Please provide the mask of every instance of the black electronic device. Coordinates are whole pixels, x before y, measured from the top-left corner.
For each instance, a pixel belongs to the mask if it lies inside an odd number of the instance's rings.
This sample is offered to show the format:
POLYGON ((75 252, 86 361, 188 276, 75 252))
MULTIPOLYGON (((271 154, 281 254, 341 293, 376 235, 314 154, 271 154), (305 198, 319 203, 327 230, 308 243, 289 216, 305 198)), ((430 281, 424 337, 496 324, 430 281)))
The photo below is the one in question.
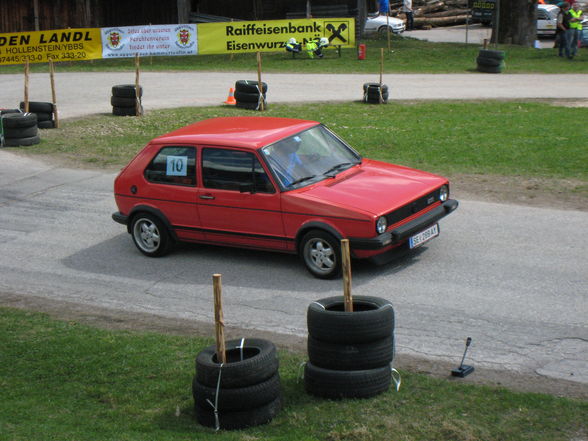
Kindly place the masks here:
POLYGON ((469 365, 463 365, 466 355, 467 351, 472 341, 471 337, 467 337, 466 344, 463 356, 461 362, 460 366, 457 368, 452 370, 451 374, 456 377, 460 377, 462 378, 470 374, 474 371, 474 367, 469 365))

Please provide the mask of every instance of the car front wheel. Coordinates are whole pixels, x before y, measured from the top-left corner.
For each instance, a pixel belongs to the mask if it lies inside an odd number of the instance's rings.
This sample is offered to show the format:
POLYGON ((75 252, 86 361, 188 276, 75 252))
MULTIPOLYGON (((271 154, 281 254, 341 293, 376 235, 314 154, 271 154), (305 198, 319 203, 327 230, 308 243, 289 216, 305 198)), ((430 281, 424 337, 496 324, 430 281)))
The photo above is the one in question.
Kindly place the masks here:
POLYGON ((151 257, 157 257, 165 255, 171 249, 172 241, 166 228, 158 218, 150 214, 144 213, 140 213, 133 218, 132 225, 132 234, 133 240, 138 249, 145 255, 151 257))
POLYGON ((315 276, 322 279, 330 279, 339 276, 341 272, 341 254, 339 241, 330 234, 319 230, 314 230, 305 234, 301 242, 300 250, 302 260, 309 271, 315 276))

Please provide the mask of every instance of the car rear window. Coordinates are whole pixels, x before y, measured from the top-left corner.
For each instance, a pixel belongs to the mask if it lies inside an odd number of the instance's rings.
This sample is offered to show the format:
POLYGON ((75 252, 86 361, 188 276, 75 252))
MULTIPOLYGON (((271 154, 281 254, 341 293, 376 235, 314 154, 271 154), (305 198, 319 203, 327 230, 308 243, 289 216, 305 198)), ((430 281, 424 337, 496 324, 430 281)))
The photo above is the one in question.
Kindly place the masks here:
POLYGON ((196 151, 195 147, 175 146, 169 146, 161 149, 146 168, 144 174, 145 178, 150 182, 166 184, 192 186, 196 186, 196 169, 195 165, 196 151))

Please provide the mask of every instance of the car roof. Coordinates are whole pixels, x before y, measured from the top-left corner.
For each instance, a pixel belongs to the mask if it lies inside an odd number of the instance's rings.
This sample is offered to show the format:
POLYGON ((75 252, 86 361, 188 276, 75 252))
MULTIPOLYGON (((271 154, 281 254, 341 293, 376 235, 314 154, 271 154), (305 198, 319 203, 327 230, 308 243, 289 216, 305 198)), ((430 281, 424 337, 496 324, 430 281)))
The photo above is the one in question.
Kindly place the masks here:
POLYGON ((551 12, 552 11, 557 10, 560 8, 556 5, 548 4, 537 4, 538 8, 547 10, 551 12))
POLYGON ((220 117, 200 121, 171 132, 154 139, 152 143, 170 143, 229 146, 253 149, 257 149, 320 124, 319 122, 296 119, 271 117, 220 117))

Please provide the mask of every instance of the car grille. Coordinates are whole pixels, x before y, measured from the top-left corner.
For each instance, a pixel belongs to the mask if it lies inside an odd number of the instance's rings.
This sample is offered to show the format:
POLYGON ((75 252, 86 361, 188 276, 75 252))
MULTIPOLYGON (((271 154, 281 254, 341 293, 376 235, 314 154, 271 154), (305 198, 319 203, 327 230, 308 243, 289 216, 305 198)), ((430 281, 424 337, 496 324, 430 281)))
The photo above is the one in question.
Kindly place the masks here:
POLYGON ((387 222, 389 227, 421 211, 430 206, 439 200, 440 188, 432 192, 399 208, 391 212, 386 215, 387 222))

